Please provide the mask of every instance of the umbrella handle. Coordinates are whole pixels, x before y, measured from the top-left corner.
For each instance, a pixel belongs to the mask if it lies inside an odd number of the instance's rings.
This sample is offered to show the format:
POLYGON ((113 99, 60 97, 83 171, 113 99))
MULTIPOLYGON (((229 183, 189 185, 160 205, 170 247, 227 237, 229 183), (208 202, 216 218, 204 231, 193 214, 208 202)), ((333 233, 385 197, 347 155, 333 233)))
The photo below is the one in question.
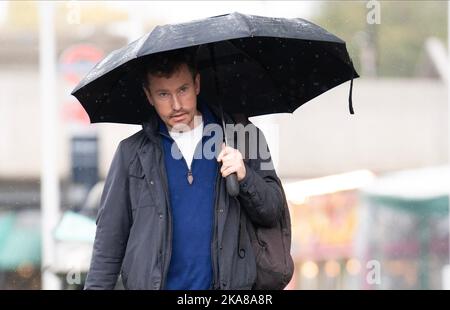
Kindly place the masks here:
POLYGON ((239 194, 239 186, 236 173, 232 173, 226 177, 226 185, 227 191, 230 196, 235 197, 239 194))
MULTIPOLYGON (((235 197, 239 194, 239 186, 236 173, 232 173, 226 177, 226 185, 227 191, 230 196, 235 197)), ((221 98, 221 90, 219 86, 219 82, 215 60, 214 46, 209 42, 208 46, 212 61, 213 65, 214 78, 215 82, 215 86, 218 97, 221 98)), ((225 141, 227 144, 228 139, 227 139, 225 122, 224 117, 223 108, 219 99, 219 103, 221 115, 222 124, 224 131, 224 135, 225 141)))

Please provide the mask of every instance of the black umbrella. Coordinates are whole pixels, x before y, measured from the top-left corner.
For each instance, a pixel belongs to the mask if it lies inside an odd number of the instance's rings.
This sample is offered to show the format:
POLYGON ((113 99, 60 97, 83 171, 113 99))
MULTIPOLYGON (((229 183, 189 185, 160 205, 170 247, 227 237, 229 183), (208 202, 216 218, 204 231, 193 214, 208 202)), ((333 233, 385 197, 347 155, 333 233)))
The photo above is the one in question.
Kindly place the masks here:
MULTIPOLYGON (((88 75, 82 80, 72 93, 81 103, 87 112, 92 123, 101 122, 110 122, 140 124, 147 119, 152 111, 143 91, 139 70, 143 57, 182 48, 192 49, 196 55, 202 82, 200 98, 211 104, 218 104, 223 114, 223 109, 232 114, 238 113, 250 116, 284 112, 292 112, 304 103, 334 87, 346 81, 351 80, 349 103, 352 115, 351 91, 354 78, 358 77, 346 49, 345 42, 318 26, 302 19, 291 19, 264 17, 233 13, 184 23, 160 26, 138 40, 121 49, 114 51, 92 69, 88 75)), ((236 174, 227 176, 227 188, 230 196, 236 196, 239 191, 236 174)))
MULTIPOLYGON (((137 73, 143 57, 157 53, 187 47, 195 49, 202 82, 200 98, 211 104, 222 102, 224 110, 230 114, 242 113, 248 116, 253 116, 273 113, 292 112, 304 103, 334 87, 359 76, 356 72, 346 49, 345 42, 318 26, 303 19, 292 19, 264 17, 233 13, 184 23, 160 26, 138 40, 118 50, 114 51, 94 67, 72 92, 87 112, 92 123, 109 122, 139 124, 146 120, 152 111, 143 91, 140 77, 137 73)), ((350 87, 350 113, 353 113, 350 87)))

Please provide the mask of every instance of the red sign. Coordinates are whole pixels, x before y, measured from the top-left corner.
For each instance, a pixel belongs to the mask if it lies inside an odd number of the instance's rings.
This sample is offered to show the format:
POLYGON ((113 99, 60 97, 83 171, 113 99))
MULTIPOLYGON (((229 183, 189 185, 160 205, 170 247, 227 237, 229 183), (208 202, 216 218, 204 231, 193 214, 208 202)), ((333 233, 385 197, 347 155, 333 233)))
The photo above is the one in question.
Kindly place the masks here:
POLYGON ((70 47, 63 52, 60 58, 61 70, 65 79, 72 84, 77 84, 104 56, 103 51, 96 47, 92 45, 86 44, 81 44, 70 47))
MULTIPOLYGON (((60 57, 60 69, 63 75, 64 79, 70 83, 70 87, 75 87, 79 82, 104 56, 104 54, 102 50, 90 44, 79 44, 70 47, 63 52, 60 57)), ((68 121, 85 124, 89 124, 89 117, 80 103, 74 99, 64 104, 62 112, 63 114, 63 119, 68 121)))

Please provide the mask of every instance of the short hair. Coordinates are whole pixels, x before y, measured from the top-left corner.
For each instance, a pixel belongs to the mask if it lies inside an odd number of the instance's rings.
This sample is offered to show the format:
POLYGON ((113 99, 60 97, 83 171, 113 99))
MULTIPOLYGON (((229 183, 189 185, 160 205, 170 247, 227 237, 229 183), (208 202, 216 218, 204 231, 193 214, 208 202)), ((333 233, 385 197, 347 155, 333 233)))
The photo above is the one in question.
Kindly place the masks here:
POLYGON ((141 68, 141 79, 144 87, 148 87, 148 74, 165 77, 167 78, 174 74, 180 67, 181 65, 186 64, 194 80, 197 73, 197 64, 196 60, 195 51, 193 48, 183 48, 154 54, 147 56, 142 59, 141 68))

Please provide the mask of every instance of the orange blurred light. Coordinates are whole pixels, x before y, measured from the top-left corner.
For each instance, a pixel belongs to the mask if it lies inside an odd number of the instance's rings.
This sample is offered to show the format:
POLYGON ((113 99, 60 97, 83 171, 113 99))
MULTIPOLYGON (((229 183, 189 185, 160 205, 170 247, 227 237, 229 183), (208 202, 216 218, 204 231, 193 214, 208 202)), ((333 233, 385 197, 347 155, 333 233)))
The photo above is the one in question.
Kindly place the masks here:
POLYGON ((302 276, 306 277, 305 278, 311 279, 316 278, 319 272, 319 269, 316 263, 312 261, 307 261, 302 264, 301 271, 302 276))
POLYGON ((340 274, 341 270, 341 268, 338 262, 334 260, 330 260, 326 262, 325 267, 325 272, 328 277, 332 277, 332 278, 336 277, 340 274))
POLYGON ((346 269, 349 274, 354 275, 358 274, 359 273, 361 269, 361 265, 359 261, 357 259, 351 258, 353 259, 349 259, 346 264, 346 269))

